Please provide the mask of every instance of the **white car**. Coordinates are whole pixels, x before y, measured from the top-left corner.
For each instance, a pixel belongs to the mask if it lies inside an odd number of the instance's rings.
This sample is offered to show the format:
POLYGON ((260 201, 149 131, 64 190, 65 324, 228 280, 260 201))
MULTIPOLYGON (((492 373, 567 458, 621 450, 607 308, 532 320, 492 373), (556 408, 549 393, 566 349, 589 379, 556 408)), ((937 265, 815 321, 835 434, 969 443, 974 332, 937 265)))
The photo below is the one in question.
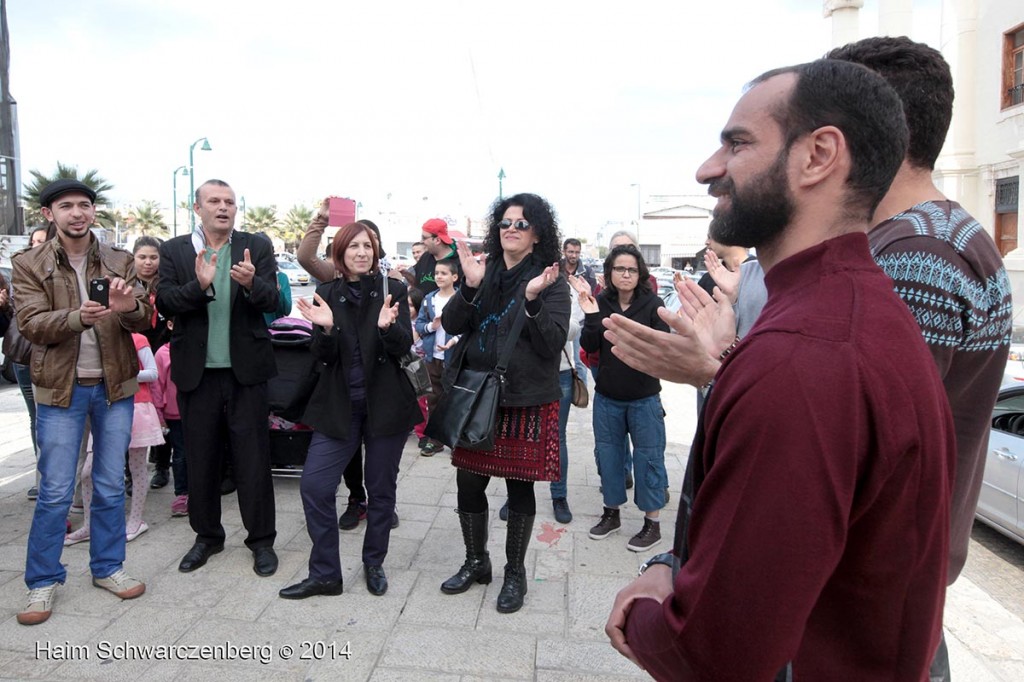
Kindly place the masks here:
POLYGON ((307 286, 310 282, 310 277, 308 273, 298 265, 292 261, 278 260, 278 269, 288 277, 289 285, 293 287, 298 286, 307 286))
POLYGON ((993 411, 982 486, 975 518, 1024 545, 1024 384, 1016 382, 1002 386, 993 411))

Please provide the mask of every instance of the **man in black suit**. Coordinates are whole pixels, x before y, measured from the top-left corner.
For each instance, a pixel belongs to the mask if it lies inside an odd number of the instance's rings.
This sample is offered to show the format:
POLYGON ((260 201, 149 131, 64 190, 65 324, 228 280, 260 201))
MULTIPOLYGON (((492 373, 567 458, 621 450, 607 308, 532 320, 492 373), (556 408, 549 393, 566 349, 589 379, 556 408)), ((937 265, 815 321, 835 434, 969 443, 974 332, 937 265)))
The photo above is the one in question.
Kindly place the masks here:
POLYGON ((161 245, 157 305, 162 314, 175 320, 171 340, 171 374, 176 387, 184 429, 189 479, 189 518, 197 540, 178 566, 183 573, 202 567, 211 555, 223 550, 225 532, 221 523, 220 482, 226 448, 218 434, 227 433, 232 454, 241 517, 248 534, 246 544, 254 553, 254 571, 261 576, 273 575, 279 562, 272 546, 276 537, 274 491, 270 472, 267 382, 277 371, 263 313, 277 310, 276 263, 268 241, 233 229, 237 210, 234 191, 222 180, 209 180, 196 189, 194 209, 202 225, 192 234, 174 238, 161 245))

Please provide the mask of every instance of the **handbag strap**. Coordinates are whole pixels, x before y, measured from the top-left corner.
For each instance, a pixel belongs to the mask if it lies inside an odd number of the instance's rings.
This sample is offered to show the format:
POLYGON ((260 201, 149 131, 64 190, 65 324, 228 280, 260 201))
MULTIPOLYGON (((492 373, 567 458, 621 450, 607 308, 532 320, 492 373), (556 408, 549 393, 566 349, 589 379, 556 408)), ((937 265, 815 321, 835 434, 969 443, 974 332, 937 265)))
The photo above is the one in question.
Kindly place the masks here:
POLYGON ((563 345, 562 351, 563 355, 566 359, 568 364, 574 380, 578 380, 578 374, 574 364, 568 354, 568 353, 563 345))

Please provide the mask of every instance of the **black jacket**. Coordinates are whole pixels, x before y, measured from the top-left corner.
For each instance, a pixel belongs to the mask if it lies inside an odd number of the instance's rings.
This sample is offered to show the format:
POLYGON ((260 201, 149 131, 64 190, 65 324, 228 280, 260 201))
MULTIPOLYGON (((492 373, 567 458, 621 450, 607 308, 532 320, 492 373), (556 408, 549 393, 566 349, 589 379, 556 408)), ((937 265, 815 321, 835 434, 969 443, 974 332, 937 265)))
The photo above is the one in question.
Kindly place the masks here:
MULTIPOLYGON (((206 306, 214 299, 201 289, 195 274, 196 252, 192 242, 192 235, 183 235, 163 243, 160 249, 159 280, 157 287, 156 305, 161 314, 175 322, 170 341, 172 379, 180 392, 193 391, 200 383, 205 367, 209 320, 206 306)), ((244 258, 244 251, 247 247, 256 270, 251 291, 247 292, 232 279, 229 292, 214 292, 214 296, 226 294, 231 297, 230 330, 230 353, 234 375, 241 385, 253 385, 264 382, 278 373, 263 312, 275 312, 279 299, 275 262, 271 244, 266 240, 244 232, 233 231, 231 241, 231 263, 240 263, 244 258)))
POLYGON ((407 432, 422 419, 414 390, 397 360, 411 349, 412 337, 406 286, 397 280, 386 278, 392 302, 398 304, 398 319, 384 333, 379 330, 377 323, 383 300, 383 288, 380 274, 360 278, 360 300, 355 306, 350 299, 347 282, 341 278, 320 285, 316 291, 330 306, 334 317, 334 327, 329 334, 316 324, 311 349, 315 358, 321 363, 321 374, 301 421, 328 436, 343 440, 347 438, 350 423, 351 405, 348 378, 352 355, 346 344, 342 328, 356 328, 366 388, 368 436, 386 436, 407 432))
POLYGON ((631 368, 611 352, 611 343, 604 337, 602 320, 613 314, 619 314, 642 325, 666 332, 671 330, 657 313, 658 308, 665 306, 663 300, 654 293, 639 294, 626 311, 622 310, 617 301, 612 301, 608 295, 610 291, 606 289, 597 296, 599 312, 587 314, 580 340, 581 347, 589 353, 600 350, 600 361, 595 390, 608 398, 625 401, 642 399, 659 393, 661 389, 660 382, 657 378, 631 368))
MULTIPOLYGON (((554 283, 545 289, 537 299, 527 305, 528 315, 511 357, 507 371, 505 388, 502 393, 502 405, 518 407, 540 405, 560 400, 559 366, 562 350, 567 340, 571 303, 568 282, 561 276, 554 283)), ((481 310, 472 302, 478 290, 464 284, 447 304, 442 314, 442 325, 450 335, 463 335, 453 351, 451 362, 446 366, 443 380, 444 390, 450 390, 463 363, 468 345, 479 341, 481 323, 492 311, 481 310)), ((496 352, 499 357, 503 348, 502 343, 510 332, 514 319, 514 315, 505 315, 500 320, 497 333, 500 340, 496 352)), ((517 300, 524 300, 527 281, 523 280, 519 285, 516 295, 517 300)))

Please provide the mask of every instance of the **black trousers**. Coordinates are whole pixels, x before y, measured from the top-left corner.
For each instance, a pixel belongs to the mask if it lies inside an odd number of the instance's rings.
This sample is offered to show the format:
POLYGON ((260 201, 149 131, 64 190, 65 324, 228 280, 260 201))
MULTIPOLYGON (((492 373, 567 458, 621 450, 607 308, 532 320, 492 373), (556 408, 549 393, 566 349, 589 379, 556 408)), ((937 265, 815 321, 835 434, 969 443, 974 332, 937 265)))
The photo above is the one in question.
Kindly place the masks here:
POLYGON ((275 501, 270 466, 268 416, 269 409, 265 382, 247 387, 238 383, 231 369, 206 369, 196 390, 177 393, 185 437, 185 447, 189 484, 189 519, 198 541, 210 544, 222 544, 226 536, 221 521, 221 481, 226 449, 222 439, 225 432, 229 440, 241 518, 248 533, 245 543, 250 549, 273 546, 276 536, 275 501))
POLYGON ((336 439, 319 432, 314 432, 303 468, 300 489, 308 534, 313 544, 309 561, 309 577, 319 581, 342 580, 337 521, 336 495, 342 472, 362 444, 365 451, 365 476, 368 494, 367 521, 362 550, 363 563, 372 566, 381 566, 388 552, 393 511, 395 507, 397 480, 403 448, 407 437, 405 433, 388 436, 369 436, 366 432, 365 402, 353 406, 347 440, 336 439))

